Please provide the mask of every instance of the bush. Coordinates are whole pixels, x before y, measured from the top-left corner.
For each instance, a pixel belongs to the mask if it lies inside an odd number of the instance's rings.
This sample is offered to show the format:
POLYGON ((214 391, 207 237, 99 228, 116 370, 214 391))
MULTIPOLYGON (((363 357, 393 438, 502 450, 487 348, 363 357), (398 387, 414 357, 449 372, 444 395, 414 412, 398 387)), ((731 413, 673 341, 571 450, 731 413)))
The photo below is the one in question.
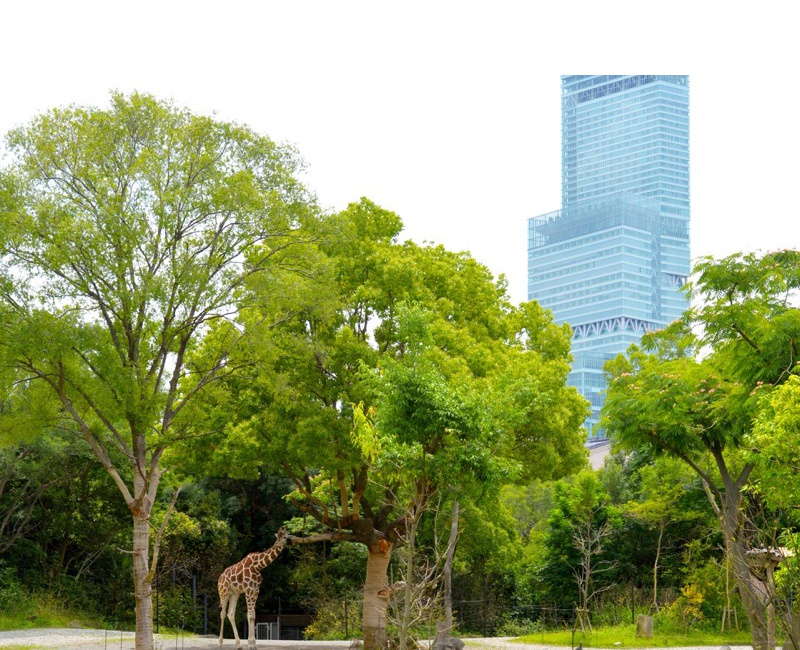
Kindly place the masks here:
POLYGON ((33 615, 34 611, 33 600, 28 592, 17 579, 15 571, 8 567, 0 567, 0 612, 7 616, 28 616, 33 615))
POLYGON ((656 622, 660 622, 668 629, 677 627, 684 632, 705 620, 702 606, 704 598, 700 587, 694 584, 688 584, 681 588, 681 595, 668 607, 663 610, 656 618, 656 622))
POLYGON ((520 619, 516 620, 512 619, 501 622, 497 627, 495 635, 503 637, 507 636, 512 637, 516 637, 526 635, 532 635, 541 632, 543 628, 539 622, 533 621, 526 619, 520 619))
MULTIPOLYGON (((159 601, 158 606, 158 620, 160 625, 168 628, 185 630, 190 629, 195 630, 201 621, 194 619, 200 617, 201 613, 192 599, 191 587, 181 585, 161 590, 158 594, 159 601)), ((155 599, 154 601, 154 614, 155 612, 155 599)), ((240 597, 240 601, 245 600, 240 597)))
POLYGON ((313 623, 306 628, 305 633, 307 639, 320 640, 341 640, 349 638, 356 638, 360 636, 361 601, 348 600, 348 607, 347 618, 345 618, 345 609, 343 600, 338 598, 319 600, 316 605, 316 612, 313 623))

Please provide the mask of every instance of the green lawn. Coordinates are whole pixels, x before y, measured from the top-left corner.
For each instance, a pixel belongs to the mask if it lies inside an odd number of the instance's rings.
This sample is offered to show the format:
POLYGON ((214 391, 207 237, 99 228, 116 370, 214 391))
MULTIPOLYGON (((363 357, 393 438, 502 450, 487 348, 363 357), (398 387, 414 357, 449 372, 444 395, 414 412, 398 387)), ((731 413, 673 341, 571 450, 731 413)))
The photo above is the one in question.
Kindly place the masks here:
POLYGON ((727 632, 723 635, 718 632, 698 630, 680 631, 661 631, 655 628, 653 638, 636 637, 635 625, 595 629, 593 634, 583 635, 579 630, 575 632, 573 640, 572 630, 542 632, 521 637, 517 641, 522 642, 553 645, 572 647, 581 644, 586 648, 652 648, 690 646, 748 645, 752 643, 749 632, 727 632))
POLYGON ((55 613, 51 611, 40 611, 35 614, 17 615, 0 614, 0 631, 36 628, 43 628, 74 627, 78 624, 82 627, 102 629, 109 626, 94 618, 80 618, 74 614, 66 613, 55 613))

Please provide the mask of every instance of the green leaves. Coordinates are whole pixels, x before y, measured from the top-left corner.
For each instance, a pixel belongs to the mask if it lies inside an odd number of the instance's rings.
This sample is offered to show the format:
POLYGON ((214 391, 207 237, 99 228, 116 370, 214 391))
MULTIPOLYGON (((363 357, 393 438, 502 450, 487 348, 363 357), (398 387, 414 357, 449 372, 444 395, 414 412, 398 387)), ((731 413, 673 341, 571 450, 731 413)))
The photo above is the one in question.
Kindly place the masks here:
POLYGON ((783 383, 793 371, 798 352, 796 342, 800 334, 800 310, 792 303, 800 282, 800 253, 786 250, 763 255, 753 253, 733 255, 722 260, 704 258, 696 267, 692 289, 700 304, 688 312, 684 322, 672 324, 666 331, 649 334, 643 339, 642 348, 631 348, 629 362, 618 360, 606 367, 610 378, 604 421, 608 431, 630 448, 650 444, 659 448, 692 455, 706 450, 736 448, 750 429, 759 407, 756 397, 758 387, 783 383), (688 327, 696 327, 703 335, 697 342, 688 327), (701 359, 697 357, 699 345, 709 346, 701 359))
POLYGON ((746 443, 749 448, 749 458, 758 466, 760 479, 758 490, 771 507, 788 510, 797 519, 797 507, 800 502, 800 488, 797 481, 798 472, 800 472, 800 378, 792 376, 781 387, 761 397, 762 408, 751 434, 747 436, 746 443))
MULTIPOLYGON (((118 449, 136 469, 134 477, 153 499, 160 474, 159 462, 164 449, 185 434, 184 408, 220 376, 237 372, 235 349, 243 344, 246 332, 234 323, 237 315, 246 315, 247 283, 266 275, 263 285, 273 287, 297 270, 295 250, 308 241, 302 228, 317 217, 313 201, 294 175, 300 165, 295 153, 244 127, 197 115, 148 95, 112 93, 106 108, 71 106, 46 112, 8 135, 9 163, 0 173, 0 225, 5 226, 0 245, 4 266, 0 280, 0 347, 6 367, 15 368, 26 380, 47 387, 79 429, 128 500, 134 498, 111 461, 110 449, 118 449), (201 355, 199 343, 208 336, 201 355)), ((286 319, 284 294, 273 314, 286 319)))
POLYGON ((303 251, 315 260, 296 291, 288 291, 267 274, 247 283, 242 320, 253 346, 239 349, 252 364, 247 374, 225 380, 219 411, 229 420, 215 441, 214 459, 241 469, 254 463, 238 457, 237 447, 288 472, 298 489, 294 499, 326 525, 355 527, 349 515, 332 525, 334 512, 367 518, 376 529, 395 535, 410 504, 424 505, 434 490, 454 490, 477 497, 496 492, 503 483, 523 477, 562 475, 585 463, 582 423, 587 407, 575 390, 564 386, 569 368, 569 329, 553 325, 551 315, 532 302, 517 309, 509 304, 504 285, 466 253, 452 253, 441 247, 396 242, 402 225, 398 217, 365 199, 313 224, 317 247, 303 251), (276 305, 286 318, 277 320, 276 305), (266 329, 258 323, 276 323, 266 329))
POLYGON ((695 267, 696 278, 691 287, 701 306, 689 313, 690 321, 703 327, 702 343, 712 346, 716 356, 726 363, 731 373, 752 387, 757 382, 776 384, 786 380, 798 358, 798 338, 800 334, 800 312, 796 304, 796 293, 800 285, 800 252, 792 250, 783 250, 761 255, 756 253, 736 254, 720 260, 705 258, 695 267))
POLYGON ((378 458, 382 450, 381 438, 377 431, 374 420, 374 407, 365 412, 363 402, 353 407, 353 426, 351 432, 351 440, 366 463, 374 465, 378 458))
POLYGON ((741 393, 740 388, 723 380, 710 361, 700 362, 687 358, 682 358, 664 361, 654 357, 636 357, 634 366, 611 377, 607 395, 603 424, 612 436, 627 448, 635 449, 642 445, 651 445, 657 449, 690 455, 712 448, 722 449, 739 441, 745 423, 739 419, 740 411, 733 404, 733 398, 741 393))
POLYGON ((640 485, 638 500, 629 501, 625 506, 625 511, 634 517, 652 526, 664 526, 697 516, 697 512, 687 511, 681 501, 692 482, 691 470, 679 460, 667 457, 659 457, 653 463, 642 465, 638 470, 640 485))

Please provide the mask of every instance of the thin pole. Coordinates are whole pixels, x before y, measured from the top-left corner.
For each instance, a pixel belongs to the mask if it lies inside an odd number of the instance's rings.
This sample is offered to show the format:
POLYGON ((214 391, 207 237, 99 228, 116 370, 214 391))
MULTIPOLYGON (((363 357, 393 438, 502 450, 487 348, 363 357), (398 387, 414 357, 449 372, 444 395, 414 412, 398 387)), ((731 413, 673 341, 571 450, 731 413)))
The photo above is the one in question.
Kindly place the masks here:
POLYGON ((635 597, 634 584, 631 580, 631 608, 632 620, 632 624, 636 624, 635 615, 635 597))

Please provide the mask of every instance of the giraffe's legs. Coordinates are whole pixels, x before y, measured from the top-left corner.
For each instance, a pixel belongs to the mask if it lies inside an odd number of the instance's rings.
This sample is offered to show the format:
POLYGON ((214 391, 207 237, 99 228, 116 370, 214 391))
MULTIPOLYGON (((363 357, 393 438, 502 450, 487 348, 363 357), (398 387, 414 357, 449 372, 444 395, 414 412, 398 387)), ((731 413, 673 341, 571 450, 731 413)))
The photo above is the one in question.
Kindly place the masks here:
POLYGON ((224 595, 220 594, 220 623, 219 642, 219 646, 222 647, 223 643, 224 627, 226 614, 228 595, 224 595))
POLYGON ((256 648, 255 629, 255 607, 258 594, 257 592, 255 593, 250 593, 246 594, 247 613, 248 625, 248 648, 256 648))
POLYGON ((241 643, 236 624, 235 614, 239 593, 233 593, 229 596, 227 617, 230 622, 233 629, 234 636, 236 643, 236 648, 241 647, 241 643))

